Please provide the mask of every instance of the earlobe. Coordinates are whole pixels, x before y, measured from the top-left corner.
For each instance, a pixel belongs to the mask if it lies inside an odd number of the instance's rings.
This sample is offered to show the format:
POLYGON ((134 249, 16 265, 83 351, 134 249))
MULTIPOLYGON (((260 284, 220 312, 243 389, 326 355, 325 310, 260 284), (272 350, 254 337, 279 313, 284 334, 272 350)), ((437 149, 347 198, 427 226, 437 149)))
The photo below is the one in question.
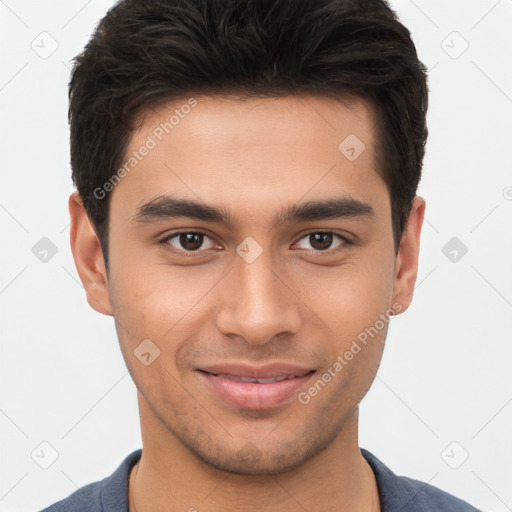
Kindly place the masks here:
POLYGON ((426 204, 423 198, 416 196, 413 201, 407 224, 402 236, 400 247, 395 264, 395 278, 393 294, 393 303, 399 303, 401 308, 398 314, 407 310, 411 303, 417 276, 421 231, 423 223, 426 204))
POLYGON ((76 190, 69 198, 69 211, 71 219, 70 240, 71 248, 78 273, 86 292, 88 302, 91 307, 100 313, 107 315, 112 315, 112 311, 108 287, 108 279, 101 247, 95 231, 89 219, 79 194, 76 190))

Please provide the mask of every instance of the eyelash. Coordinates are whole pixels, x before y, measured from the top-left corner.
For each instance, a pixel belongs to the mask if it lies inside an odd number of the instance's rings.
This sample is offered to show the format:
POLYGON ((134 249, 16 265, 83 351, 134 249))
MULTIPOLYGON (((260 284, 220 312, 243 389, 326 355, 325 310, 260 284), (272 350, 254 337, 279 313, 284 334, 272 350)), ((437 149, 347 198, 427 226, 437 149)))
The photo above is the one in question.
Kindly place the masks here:
MULTIPOLYGON (((335 231, 330 231, 326 230, 322 231, 316 230, 318 231, 312 231, 303 235, 299 240, 299 241, 311 235, 320 233, 325 234, 331 234, 340 238, 344 242, 335 248, 321 251, 313 249, 312 250, 302 249, 310 254, 321 256, 322 255, 331 255, 347 246, 353 245, 353 242, 343 235, 335 231)), ((176 254, 187 257, 196 257, 206 250, 187 251, 185 250, 178 250, 166 243, 173 238, 183 234, 199 234, 214 240, 208 233, 198 230, 193 231, 181 231, 168 235, 160 241, 167 249, 176 254)))

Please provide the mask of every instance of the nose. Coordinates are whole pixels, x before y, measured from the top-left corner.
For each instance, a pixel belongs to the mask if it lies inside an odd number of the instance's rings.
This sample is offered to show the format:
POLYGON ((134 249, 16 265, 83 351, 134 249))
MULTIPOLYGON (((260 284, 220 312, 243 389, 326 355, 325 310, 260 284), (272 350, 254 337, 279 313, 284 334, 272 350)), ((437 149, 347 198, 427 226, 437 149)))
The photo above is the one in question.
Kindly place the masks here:
POLYGON ((247 343, 254 345, 263 345, 279 335, 298 333, 301 321, 300 306, 301 302, 294 291, 296 287, 289 276, 272 258, 271 251, 265 251, 254 261, 249 263, 237 256, 234 263, 234 267, 225 278, 215 317, 218 329, 225 335, 242 337, 247 343))

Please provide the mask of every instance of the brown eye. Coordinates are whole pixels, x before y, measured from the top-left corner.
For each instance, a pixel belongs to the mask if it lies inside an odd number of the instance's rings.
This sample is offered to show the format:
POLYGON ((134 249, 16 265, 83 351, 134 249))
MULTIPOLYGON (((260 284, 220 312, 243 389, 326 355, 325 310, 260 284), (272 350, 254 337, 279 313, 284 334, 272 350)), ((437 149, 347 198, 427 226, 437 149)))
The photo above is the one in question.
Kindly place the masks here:
POLYGON ((182 233, 177 233, 168 237, 165 241, 175 249, 182 252, 198 252, 199 248, 207 249, 213 247, 214 244, 208 236, 199 232, 180 232, 182 233), (208 241, 210 242, 210 246, 202 247, 208 241))
POLYGON ((179 242, 185 250, 195 250, 200 248, 203 242, 203 235, 195 233, 187 233, 179 235, 179 242))
POLYGON ((311 244, 314 249, 321 250, 329 249, 329 248, 332 243, 333 237, 331 233, 314 233, 316 234, 309 235, 311 244))
POLYGON ((315 232, 309 234, 302 238, 300 242, 307 241, 311 247, 306 247, 302 246, 301 248, 306 249, 312 249, 318 251, 325 251, 329 250, 334 249, 348 242, 346 239, 340 235, 336 234, 332 232, 315 232), (331 247, 335 238, 336 237, 342 241, 335 246, 331 247))

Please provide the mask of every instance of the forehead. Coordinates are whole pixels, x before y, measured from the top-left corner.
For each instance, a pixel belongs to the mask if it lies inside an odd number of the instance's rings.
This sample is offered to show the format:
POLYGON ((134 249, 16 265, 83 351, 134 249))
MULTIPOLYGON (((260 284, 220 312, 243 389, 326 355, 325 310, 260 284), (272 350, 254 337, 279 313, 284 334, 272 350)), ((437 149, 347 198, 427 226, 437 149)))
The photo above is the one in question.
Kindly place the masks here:
POLYGON ((146 135, 151 134, 159 142, 165 139, 172 144, 170 135, 179 138, 193 136, 195 145, 210 151, 215 148, 219 150, 245 151, 250 148, 278 146, 283 150, 300 146, 303 150, 312 149, 317 160, 318 150, 324 149, 331 153, 333 140, 341 142, 350 133, 362 139, 369 150, 373 146, 375 125, 373 109, 366 101, 356 98, 333 98, 302 94, 275 98, 261 97, 211 96, 185 97, 142 112, 138 117, 139 130, 131 137, 130 146, 138 146, 146 135), (310 144, 302 146, 308 140, 310 144))
POLYGON ((135 163, 113 192, 113 197, 122 196, 124 204, 130 204, 135 208, 152 197, 164 194, 203 200, 236 208, 268 208, 280 198, 285 202, 314 199, 327 195, 347 195, 366 201, 385 186, 376 169, 375 153, 376 125, 371 107, 361 100, 341 100, 309 95, 275 98, 245 98, 214 96, 185 97, 144 112, 130 141, 125 161, 135 163))

